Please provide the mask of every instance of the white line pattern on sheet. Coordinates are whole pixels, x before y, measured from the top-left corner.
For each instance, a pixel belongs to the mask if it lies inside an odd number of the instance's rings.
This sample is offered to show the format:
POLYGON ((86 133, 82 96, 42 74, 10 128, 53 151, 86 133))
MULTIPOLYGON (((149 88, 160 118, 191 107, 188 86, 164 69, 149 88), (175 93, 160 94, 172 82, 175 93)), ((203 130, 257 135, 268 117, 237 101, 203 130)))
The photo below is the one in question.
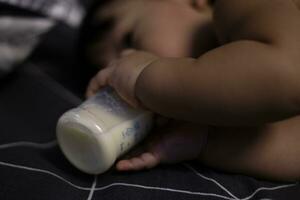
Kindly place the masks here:
MULTIPOLYGON (((114 183, 101 187, 95 188, 94 191, 98 191, 105 190, 112 187, 117 186, 121 186, 139 188, 150 190, 157 190, 173 192, 187 194, 192 195, 207 196, 211 196, 216 197, 227 200, 232 200, 234 199, 228 197, 216 194, 210 193, 195 192, 183 190, 179 190, 170 188, 164 188, 148 186, 140 185, 136 184, 122 183, 114 183)), ((80 190, 91 191, 91 189, 92 188, 79 186, 75 184, 54 173, 49 171, 36 168, 19 165, 14 164, 0 161, 0 165, 19 169, 38 172, 50 175, 55 177, 73 187, 80 190)))
POLYGON ((93 195, 95 191, 95 188, 97 184, 97 175, 95 175, 94 180, 92 186, 90 190, 89 196, 88 196, 87 200, 92 200, 93 195))
POLYGON ((248 200, 254 197, 258 192, 263 191, 272 191, 286 188, 293 187, 299 184, 298 183, 298 182, 292 184, 288 184, 279 186, 271 187, 261 187, 255 190, 252 194, 248 196, 243 198, 239 198, 234 195, 227 190, 224 186, 215 180, 204 176, 198 172, 194 168, 187 164, 184 164, 185 166, 191 170, 197 175, 204 179, 209 180, 213 182, 231 196, 238 200, 248 200))
POLYGON ((299 184, 297 183, 293 183, 295 184, 280 185, 282 186, 270 187, 271 188, 263 187, 259 188, 250 195, 247 197, 240 199, 241 200, 248 200, 254 197, 258 192, 263 191, 272 191, 286 188, 293 187, 299 184))
POLYGON ((184 190, 180 190, 169 188, 156 187, 141 185, 137 184, 123 183, 113 183, 106 186, 100 187, 95 189, 96 191, 103 190, 107 189, 114 186, 123 186, 139 188, 143 189, 152 190, 168 191, 171 192, 187 194, 192 195, 204 196, 208 196, 217 197, 222 199, 233 200, 232 198, 221 195, 216 194, 212 193, 195 192, 191 191, 184 190))
MULTIPOLYGON (((90 191, 89 195, 87 200, 92 200, 95 191, 100 191, 105 190, 109 188, 118 186, 139 188, 149 190, 156 190, 186 194, 190 195, 207 196, 216 197, 221 199, 230 200, 249 200, 253 198, 258 192, 263 191, 272 191, 292 187, 293 187, 299 184, 297 183, 284 185, 272 187, 262 187, 257 189, 250 195, 244 198, 238 198, 227 189, 220 183, 216 180, 205 176, 201 174, 195 169, 191 166, 187 164, 183 164, 186 167, 198 176, 204 179, 212 182, 228 194, 231 197, 227 197, 222 195, 211 193, 198 192, 168 188, 157 187, 126 183, 120 183, 118 182, 97 188, 97 176, 95 176, 94 180, 91 187, 85 187, 79 186, 54 173, 50 171, 16 164, 4 162, 0 161, 0 165, 13 168, 20 169, 37 172, 50 175, 60 180, 77 189, 86 191, 90 191)), ((0 145, 0 150, 15 147, 31 147, 35 148, 44 149, 51 148, 58 144, 56 140, 46 143, 38 143, 23 141, 5 144, 0 145)))
POLYGON ((217 181, 211 178, 205 176, 201 174, 197 171, 191 166, 185 163, 186 164, 182 164, 196 174, 198 176, 206 180, 210 181, 214 183, 220 188, 228 194, 235 199, 240 199, 237 197, 228 190, 221 184, 217 181))
POLYGON ((0 165, 14 168, 21 169, 29 171, 33 171, 50 175, 55 177, 64 182, 77 189, 90 191, 91 188, 89 187, 84 187, 76 185, 60 176, 54 173, 47 170, 40 169, 31 167, 24 166, 10 163, 0 161, 0 165))
POLYGON ((34 148, 43 149, 51 148, 57 145, 57 141, 54 140, 54 141, 49 142, 45 143, 37 143, 25 141, 16 142, 5 144, 0 144, 0 150, 3 149, 11 148, 16 147, 30 147, 34 148))

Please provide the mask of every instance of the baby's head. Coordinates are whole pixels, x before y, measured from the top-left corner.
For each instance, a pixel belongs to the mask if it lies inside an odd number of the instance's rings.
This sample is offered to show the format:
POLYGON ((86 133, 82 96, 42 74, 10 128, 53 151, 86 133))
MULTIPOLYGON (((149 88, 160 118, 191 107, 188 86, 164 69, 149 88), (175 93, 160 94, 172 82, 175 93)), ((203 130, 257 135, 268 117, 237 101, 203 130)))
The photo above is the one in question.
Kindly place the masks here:
POLYGON ((132 48, 149 51, 162 57, 197 57, 215 46, 215 36, 211 25, 212 19, 212 10, 206 0, 113 0, 97 8, 95 12, 86 21, 86 28, 84 36, 85 48, 84 48, 87 59, 93 64, 98 66, 105 65, 111 60, 118 57, 119 53, 126 48, 132 48))

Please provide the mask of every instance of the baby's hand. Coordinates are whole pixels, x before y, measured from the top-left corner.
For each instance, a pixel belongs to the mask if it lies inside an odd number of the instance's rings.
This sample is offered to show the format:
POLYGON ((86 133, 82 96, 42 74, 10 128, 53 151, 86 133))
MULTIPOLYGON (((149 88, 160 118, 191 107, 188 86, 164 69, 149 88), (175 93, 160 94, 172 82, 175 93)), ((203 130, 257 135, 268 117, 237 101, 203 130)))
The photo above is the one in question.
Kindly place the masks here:
POLYGON ((140 106, 135 96, 135 85, 138 78, 142 71, 148 66, 160 58, 148 52, 141 51, 137 51, 132 49, 127 49, 122 52, 120 58, 111 62, 107 67, 102 70, 100 70, 94 78, 92 78, 89 84, 86 95, 89 97, 95 94, 101 88, 108 85, 115 89, 118 94, 127 102, 134 107, 138 107, 140 106))
POLYGON ((160 164, 171 164, 178 163, 183 161, 187 161, 199 158, 204 148, 205 148, 208 131, 208 127, 178 121, 174 121, 166 126, 158 129, 150 135, 153 137, 146 141, 146 145, 144 145, 137 149, 125 158, 123 158, 116 163, 117 170, 122 171, 126 171, 148 169, 152 168, 160 164))

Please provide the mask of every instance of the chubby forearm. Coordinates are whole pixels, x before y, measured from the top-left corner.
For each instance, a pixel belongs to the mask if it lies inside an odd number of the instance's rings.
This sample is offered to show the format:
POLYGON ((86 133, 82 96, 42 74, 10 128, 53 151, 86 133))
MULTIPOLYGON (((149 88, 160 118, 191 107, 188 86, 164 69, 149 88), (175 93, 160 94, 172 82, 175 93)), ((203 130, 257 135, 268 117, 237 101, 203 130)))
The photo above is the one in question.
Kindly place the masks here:
POLYGON ((278 120, 299 114, 299 104, 298 100, 299 92, 299 82, 297 76, 296 69, 285 54, 280 50, 273 46, 258 42, 252 41, 236 41, 211 51, 205 54, 198 59, 182 58, 184 59, 161 59, 153 63, 142 72, 137 81, 135 90, 136 96, 144 106, 153 111, 169 117, 201 123, 216 125, 254 125, 278 120))

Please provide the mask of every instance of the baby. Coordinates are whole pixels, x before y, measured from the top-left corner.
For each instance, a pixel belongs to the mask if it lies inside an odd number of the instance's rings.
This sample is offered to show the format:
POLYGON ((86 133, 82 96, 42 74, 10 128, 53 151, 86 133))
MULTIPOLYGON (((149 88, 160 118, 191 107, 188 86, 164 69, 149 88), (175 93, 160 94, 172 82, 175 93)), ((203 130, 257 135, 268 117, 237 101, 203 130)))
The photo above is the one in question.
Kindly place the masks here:
POLYGON ((117 163, 117 170, 137 170, 153 167, 160 163, 173 163, 186 160, 197 159, 202 163, 222 170, 278 180, 298 180, 300 176, 300 133, 300 94, 299 67, 300 59, 300 5, 299 1, 285 0, 254 0, 250 1, 230 0, 217 0, 212 7, 204 0, 115 0, 100 8, 93 19, 107 25, 112 22, 108 28, 87 45, 87 54, 94 65, 105 66, 91 81, 87 91, 87 96, 91 96, 105 85, 110 85, 132 106, 145 108, 166 117, 178 120, 172 122, 157 130, 152 145, 141 154, 117 163))

